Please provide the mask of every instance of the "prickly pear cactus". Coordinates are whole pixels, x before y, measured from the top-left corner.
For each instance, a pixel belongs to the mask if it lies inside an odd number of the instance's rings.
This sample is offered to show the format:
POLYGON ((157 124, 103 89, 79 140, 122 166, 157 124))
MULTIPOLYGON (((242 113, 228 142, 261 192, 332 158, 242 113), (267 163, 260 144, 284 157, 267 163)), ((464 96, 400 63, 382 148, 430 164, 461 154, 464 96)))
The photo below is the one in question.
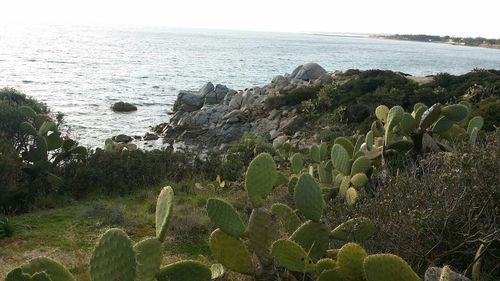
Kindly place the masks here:
POLYGON ((325 271, 333 269, 337 266, 336 263, 336 261, 330 258, 323 258, 325 259, 321 259, 316 263, 315 274, 319 276, 325 271))
POLYGON ((295 188, 298 181, 298 177, 297 176, 293 176, 291 177, 290 178, 290 179, 288 183, 288 187, 287 187, 289 194, 293 196, 294 194, 295 188))
POLYGON ((340 272, 339 268, 334 268, 325 271, 320 275, 317 281, 345 281, 349 280, 340 272))
POLYGON ((96 245, 90 259, 90 272, 92 281, 134 281, 136 278, 136 258, 132 242, 126 234, 120 229, 110 229, 104 233, 96 245))
POLYGON ((364 156, 362 156, 358 158, 353 162, 351 170, 351 176, 352 176, 359 173, 367 173, 368 171, 371 167, 371 161, 368 157, 364 156))
POLYGON ((246 189, 251 203, 255 206, 260 206, 265 198, 269 195, 273 189, 274 184, 276 175, 276 166, 274 161, 271 155, 267 153, 261 153, 256 157, 252 160, 247 170, 245 182, 246 189))
POLYGON ((351 164, 351 159, 350 155, 346 149, 342 146, 339 144, 334 144, 331 151, 331 157, 332 163, 334 168, 341 172, 344 175, 348 175, 350 174, 351 164))
POLYGON ((174 194, 173 189, 169 186, 167 186, 162 189, 157 199, 156 212, 156 233, 157 237, 160 242, 164 241, 168 227, 169 222, 172 215, 173 202, 174 198, 174 194))
POLYGON ((309 155, 311 159, 314 163, 319 163, 321 161, 320 150, 319 146, 315 144, 312 144, 309 150, 309 155))
POLYGON ((371 220, 365 217, 356 217, 358 218, 353 218, 341 224, 331 231, 331 237, 337 240, 357 242, 363 242, 371 238, 375 234, 376 230, 375 226, 371 220))
POLYGON ((232 205, 221 199, 210 198, 207 202, 207 212, 210 219, 214 224, 226 233, 233 236, 238 237, 244 236, 245 232, 245 226, 240 216, 237 212, 232 205))
POLYGON ((321 143, 319 147, 320 151, 320 157, 321 161, 328 159, 328 145, 325 143, 321 143))
POLYGON ((296 153, 292 155, 290 159, 291 167, 293 173, 298 174, 300 173, 304 166, 303 159, 302 155, 300 153, 296 153))
POLYGON ((339 251, 337 257, 337 262, 340 272, 344 275, 350 280, 357 281, 364 281, 363 262, 367 255, 366 251, 360 246, 354 243, 348 243, 343 246, 339 251))
POLYGON ((38 257, 21 266, 22 271, 30 275, 33 275, 38 272, 45 272, 49 276, 52 281, 71 281, 76 279, 72 275, 64 266, 52 259, 45 257, 38 257))
POLYGON ((271 206, 271 211, 277 218, 283 226, 288 234, 292 234, 301 224, 301 222, 297 215, 294 212, 290 207, 284 204, 280 203, 276 203, 271 206))
POLYGON ((395 255, 389 254, 377 254, 375 255, 371 255, 365 258, 363 262, 363 266, 365 274, 364 275, 367 281, 399 281, 403 280, 408 281, 422 281, 419 277, 404 260, 399 257, 395 255))
POLYGON ((337 137, 334 142, 334 144, 337 144, 342 146, 347 152, 350 158, 354 153, 354 150, 355 148, 351 141, 348 138, 344 137, 337 137))
POLYGON ((162 254, 162 247, 161 243, 158 239, 154 238, 147 238, 134 245, 134 250, 136 254, 137 270, 137 279, 141 281, 150 281, 154 280, 156 275, 160 269, 162 254))
POLYGON ((379 105, 375 110, 375 114, 378 120, 379 120, 383 123, 386 123, 387 121, 387 116, 389 112, 389 108, 387 106, 383 105, 379 105))
POLYGON ((356 203, 359 196, 358 192, 355 188, 351 187, 347 189, 346 194, 346 200, 348 205, 353 205, 356 203))
POLYGON ((416 129, 417 124, 416 121, 413 116, 409 113, 405 112, 399 124, 402 132, 407 135, 415 131, 416 129))
POLYGON ((272 255, 277 262, 282 266, 291 271, 300 272, 310 272, 314 270, 314 265, 303 248, 295 242, 289 240, 283 239, 284 240, 279 240, 273 243, 272 248, 272 255))
POLYGON ((271 212, 264 208, 257 208, 252 211, 249 221, 248 226, 248 237, 249 241, 254 253, 258 256, 260 261, 266 265, 272 263, 271 252, 271 247, 273 242, 278 239, 279 229, 276 228, 277 224, 276 219, 271 212))
POLYGON ((294 194, 294 198, 297 209, 307 218, 314 221, 319 221, 321 216, 323 212, 324 203, 322 194, 321 189, 319 185, 316 181, 311 175, 304 173, 300 177, 295 188, 294 194))
POLYGON ((316 261, 325 256, 329 245, 329 231, 325 225, 321 223, 310 221, 308 221, 301 226, 291 235, 290 240, 294 241, 299 245, 307 252, 309 257, 314 261, 316 261))
POLYGON ((221 229, 216 229, 211 235, 209 239, 209 246, 216 259, 223 265, 229 269, 233 270, 233 271, 245 274, 251 274, 253 271, 253 265, 251 256, 247 248, 243 242, 237 238, 231 236, 225 233, 221 229))
POLYGON ((365 173, 357 173, 351 178, 351 182, 356 188, 360 188, 365 186, 368 182, 369 180, 365 173))
POLYGON ((454 104, 445 106, 441 109, 441 113, 445 116, 450 120, 454 122, 459 122, 466 118, 469 114, 469 110, 466 105, 460 104, 454 104))
POLYGON ((201 263, 197 261, 188 260, 184 260, 166 266, 161 269, 157 276, 158 281, 211 281, 212 275, 211 269, 201 263))
POLYGON ((424 130, 431 126, 434 122, 436 122, 441 114, 441 111, 442 105, 438 103, 436 103, 430 108, 423 112, 419 126, 420 130, 424 130))
POLYGON ((452 121, 445 116, 443 116, 439 118, 432 128, 432 132, 434 133, 441 134, 449 130, 453 125, 453 121, 452 121))

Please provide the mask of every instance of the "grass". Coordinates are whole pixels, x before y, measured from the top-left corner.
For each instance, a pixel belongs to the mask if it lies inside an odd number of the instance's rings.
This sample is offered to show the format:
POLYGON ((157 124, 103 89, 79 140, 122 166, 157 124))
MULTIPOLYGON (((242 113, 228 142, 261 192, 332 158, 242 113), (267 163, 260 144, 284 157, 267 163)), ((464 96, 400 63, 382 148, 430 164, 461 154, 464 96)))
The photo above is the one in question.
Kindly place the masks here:
MULTIPOLYGON (((9 217, 14 226, 15 232, 13 237, 0 240, 0 280, 4 279, 8 271, 38 256, 48 256, 60 262, 68 268, 78 280, 90 280, 88 272, 88 261, 93 248, 99 237, 106 229, 113 227, 122 228, 136 243, 145 237, 155 236, 155 215, 156 197, 161 187, 144 189, 123 197, 91 198, 68 206, 9 217)), ((212 259, 207 241, 211 226, 203 208, 207 198, 214 195, 212 190, 189 190, 176 188, 176 192, 174 212, 165 247, 164 264, 187 258, 207 261, 212 259)), ((190 184, 183 182, 183 187, 190 184)))

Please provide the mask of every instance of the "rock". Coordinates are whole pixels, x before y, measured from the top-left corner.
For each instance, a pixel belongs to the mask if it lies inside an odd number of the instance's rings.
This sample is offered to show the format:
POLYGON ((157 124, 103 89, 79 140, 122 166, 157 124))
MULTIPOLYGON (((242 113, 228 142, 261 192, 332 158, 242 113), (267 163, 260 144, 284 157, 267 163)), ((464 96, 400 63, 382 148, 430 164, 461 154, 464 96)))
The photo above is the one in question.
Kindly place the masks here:
POLYGON ((290 76, 291 79, 297 79, 307 81, 314 80, 320 78, 321 75, 326 73, 326 70, 318 64, 316 63, 306 63, 308 64, 301 65, 294 70, 290 76))
POLYGON ((237 92, 237 91, 230 89, 229 89, 224 98, 223 104, 225 105, 229 105, 230 102, 233 97, 237 92))
POLYGON ((137 109, 137 107, 136 106, 129 103, 124 102, 120 101, 121 102, 114 103, 111 108, 113 111, 118 112, 127 112, 136 111, 137 109))
POLYGON ((285 119, 280 122, 280 126, 281 130, 282 131, 287 134, 292 135, 302 127, 304 122, 304 118, 302 116, 298 115, 293 117, 285 119))
POLYGON ((201 97, 195 93, 190 91, 180 91, 175 102, 173 109, 175 111, 180 111, 191 112, 195 111, 199 109, 203 106, 203 101, 201 97))
POLYGON ((243 93, 241 92, 237 92, 239 93, 234 94, 231 100, 228 105, 230 110, 239 109, 241 108, 241 106, 243 98, 243 93))
POLYGON ((153 133, 146 133, 143 138, 144 141, 156 140, 159 139, 158 135, 157 135, 153 133))
MULTIPOLYGON (((425 275, 425 281, 439 281, 442 270, 442 268, 436 267, 430 267, 426 270, 425 275)), ((471 281, 470 279, 460 274, 453 271, 450 271, 449 281, 471 281)))
POLYGON ((284 135, 276 137, 273 141, 273 146, 275 146, 283 144, 288 140, 288 136, 284 135))
POLYGON ((133 140, 133 138, 124 134, 119 134, 119 135, 112 137, 112 140, 116 142, 125 143, 127 143, 133 140))
POLYGON ((226 95, 227 94, 229 90, 226 86, 219 84, 217 84, 214 90, 210 92, 208 92, 205 96, 205 104, 222 104, 226 95))
POLYGON ((207 82, 198 92, 198 96, 199 95, 203 98, 205 98, 209 93, 214 92, 215 88, 213 84, 211 82, 207 82))
POLYGON ((241 120, 246 119, 245 116, 244 112, 241 110, 234 110, 230 112, 222 117, 223 120, 231 119, 232 118, 236 118, 237 120, 241 120))
POLYGON ((244 92, 242 96, 241 107, 239 107, 243 110, 251 106, 255 101, 255 97, 253 93, 252 93, 253 91, 248 90, 244 92))

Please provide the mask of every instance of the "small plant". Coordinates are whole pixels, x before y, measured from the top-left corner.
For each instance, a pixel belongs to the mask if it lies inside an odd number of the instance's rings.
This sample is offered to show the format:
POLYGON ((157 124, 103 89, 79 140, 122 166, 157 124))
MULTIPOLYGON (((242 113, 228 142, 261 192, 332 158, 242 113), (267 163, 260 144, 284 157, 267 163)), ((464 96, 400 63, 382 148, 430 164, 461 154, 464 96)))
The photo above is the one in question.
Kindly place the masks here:
POLYGON ((14 228, 7 217, 0 217, 0 239, 3 238, 10 237, 12 236, 14 232, 14 228))

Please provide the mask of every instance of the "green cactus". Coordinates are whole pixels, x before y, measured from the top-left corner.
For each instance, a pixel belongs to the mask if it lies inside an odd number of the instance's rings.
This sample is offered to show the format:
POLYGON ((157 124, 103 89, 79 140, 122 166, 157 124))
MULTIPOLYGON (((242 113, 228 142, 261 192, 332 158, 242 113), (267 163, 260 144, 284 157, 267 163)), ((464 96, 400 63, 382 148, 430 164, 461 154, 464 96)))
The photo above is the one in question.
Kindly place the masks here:
POLYGON ((30 275, 33 275, 39 272, 45 272, 52 281, 71 281, 75 279, 71 274, 64 266, 52 259, 45 257, 38 257, 21 266, 22 271, 30 275))
POLYGON ((209 239, 209 246, 216 259, 223 265, 228 268, 236 272, 247 274, 253 274, 253 265, 251 256, 247 248, 243 242, 237 238, 231 236, 225 233, 221 229, 216 229, 211 235, 209 239))
POLYGON ((356 203, 359 196, 359 195, 356 189, 352 187, 351 187, 347 189, 346 194, 346 200, 348 205, 353 205, 356 203))
POLYGON ((271 253, 275 260, 282 266, 291 271, 300 272, 309 272, 314 271, 314 265, 303 248, 295 242, 289 240, 283 239, 277 241, 273 243, 271 253))
POLYGON ((314 144, 312 145, 311 146, 309 152, 311 160, 315 163, 319 163, 321 160, 320 149, 318 145, 314 144))
POLYGON ((408 281, 422 281, 418 276, 404 260, 399 257, 395 255, 389 254, 377 254, 375 255, 371 255, 365 258, 363 262, 364 274, 366 281, 399 281, 403 280, 408 281))
POLYGON ((276 227, 277 226, 276 219, 271 212, 264 208, 255 208, 251 213, 248 225, 248 238, 254 252, 258 257, 262 264, 268 265, 272 261, 271 254, 271 247, 273 242, 278 239, 279 231, 276 227))
POLYGON ((333 173, 332 175, 333 166, 330 160, 329 161, 323 162, 319 164, 318 165, 318 174, 320 182, 323 183, 331 184, 333 180, 333 173))
POLYGON ((339 187, 339 196, 344 197, 346 196, 346 193, 348 189, 350 186, 350 181, 351 177, 347 176, 344 176, 342 180, 339 187))
POLYGON ((409 140, 401 140, 392 143, 386 146, 386 150, 394 150, 398 152, 405 152, 413 148, 413 142, 409 140))
POLYGON ((32 280, 30 275, 27 274, 23 272, 21 268, 16 268, 12 270, 7 274, 5 281, 28 281, 32 280))
POLYGON ((441 134, 445 132, 450 129, 453 125, 453 121, 452 121, 445 116, 443 116, 439 118, 432 128, 432 132, 435 133, 441 134))
POLYGON ((375 110, 375 114, 378 120, 379 120, 383 123, 385 123, 387 122, 388 112, 389 114, 389 109, 387 106, 383 105, 379 105, 375 110))
POLYGON ((96 245, 90 259, 90 272, 92 281, 134 281, 137 275, 136 268, 136 258, 132 242, 126 234, 120 229, 110 229, 103 234, 96 245))
POLYGON ((374 143, 374 136, 373 131, 370 130, 366 135, 365 140, 366 146, 368 150, 371 150, 374 143))
POLYGON ((297 176, 293 176, 291 177, 290 178, 290 179, 288 183, 288 190, 289 194, 293 196, 297 182, 298 182, 298 178, 297 176))
POLYGON ((400 122, 400 127, 402 132, 407 135, 415 131, 417 126, 417 123, 413 116, 410 113, 404 112, 403 116, 400 122))
POLYGON ((212 281, 212 273, 210 269, 206 266, 198 261, 184 260, 166 266, 161 269, 157 276, 158 281, 212 281))
POLYGON ((319 277, 317 281, 351 281, 345 277, 340 271, 339 268, 335 268, 333 269, 327 270, 322 273, 319 277))
POLYGON ((349 175, 350 174, 351 164, 351 157, 347 150, 342 146, 339 144, 334 144, 331 151, 331 159, 333 167, 345 175, 349 175))
POLYGON ((207 210, 208 216, 213 223, 227 234, 237 237, 241 237, 245 235, 245 226, 240 216, 233 206, 225 201, 220 199, 211 198, 207 200, 207 210))
POLYGON ((290 159, 292 172, 296 174, 299 174, 302 170, 304 166, 303 159, 302 155, 300 153, 296 153, 292 155, 290 159))
POLYGON ((271 212, 274 214, 284 227, 285 229, 288 234, 292 234, 301 224, 300 220, 290 207, 284 204, 280 203, 276 203, 272 205, 271 212))
POLYGON ((162 253, 162 247, 161 243, 158 239, 154 238, 147 238, 135 244, 133 248, 135 252, 136 256, 137 270, 137 279, 141 281, 151 281, 155 280, 155 275, 159 272, 161 263, 162 253))
POLYGON ((249 199, 254 206, 260 206, 263 202, 263 201, 273 189, 274 184, 276 175, 276 165, 271 155, 267 153, 261 153, 256 157, 252 160, 247 170, 246 175, 245 184, 249 199))
POLYGON ((365 173, 358 173, 351 177, 351 183, 352 183, 354 187, 359 188, 363 187, 367 184, 369 180, 365 173))
POLYGON ((353 162, 350 175, 352 176, 359 173, 367 173, 368 171, 372 166, 371 160, 367 157, 366 156, 362 156, 358 158, 353 162))
POLYGON ((340 272, 350 280, 355 281, 364 281, 363 262, 367 255, 366 251, 360 246, 354 243, 348 243, 343 246, 339 251, 337 257, 337 262, 340 272))
POLYGON ((173 189, 169 186, 165 186, 161 191, 157 199, 155 220, 156 222, 156 234, 159 241, 162 242, 165 240, 166 233, 170 219, 172 215, 172 213, 174 194, 173 189))
POLYGON ((479 130, 476 126, 475 128, 473 128, 470 134, 469 138, 469 142, 471 145, 475 145, 479 130))
POLYGON ((283 173, 279 172, 276 173, 275 182, 273 186, 275 188, 279 186, 285 185, 288 184, 289 179, 283 173))
POLYGON ((294 194, 294 198, 297 209, 307 218, 314 221, 319 221, 323 211, 324 203, 320 186, 312 176, 308 174, 304 173, 300 177, 295 188, 294 194))
POLYGON ((416 124, 420 124, 423 113, 429 108, 425 105, 420 103, 416 103, 418 104, 415 104, 414 109, 412 113, 412 117, 414 117, 416 124))
POLYGON ((469 135, 471 134, 473 129, 476 128, 478 128, 479 131, 483 126, 484 124, 484 119, 480 116, 474 116, 469 122, 467 128, 467 132, 469 135))
POLYGON ((319 147, 320 149, 320 157, 321 161, 323 161, 327 159, 328 159, 329 155, 328 154, 328 145, 325 143, 321 143, 319 147))
POLYGON ((441 111, 442 105, 438 103, 437 103, 432 106, 432 107, 428 109, 422 114, 421 119, 419 126, 420 130, 424 130, 431 126, 433 123, 437 121, 441 114, 441 111))
POLYGON ((338 255, 339 249, 328 249, 326 255, 327 258, 330 258, 336 260, 338 255))
POLYGON ((307 221, 301 226, 291 235, 290 240, 294 241, 299 245, 307 252, 309 257, 314 261, 316 261, 325 256, 329 245, 329 232, 325 224, 311 221, 307 221))
POLYGON ((393 106, 389 111, 387 116, 387 120, 385 128, 384 143, 388 144, 392 143, 393 139, 393 129, 400 123, 403 118, 404 114, 404 109, 400 106, 393 106))
POLYGON ((441 109, 441 113, 445 116, 450 120, 454 122, 459 122, 465 119, 469 115, 469 111, 468 107, 462 104, 453 104, 451 105, 445 106, 441 109))
POLYGON ((334 142, 334 144, 337 144, 342 146, 347 152, 350 158, 354 153, 355 151, 355 148, 351 141, 348 138, 344 137, 337 137, 334 142))
POLYGON ((319 262, 316 263, 315 274, 319 276, 324 272, 328 270, 331 270, 337 267, 336 261, 330 258, 324 258, 317 261, 319 262))
POLYGON ((358 218, 353 218, 341 224, 331 231, 331 237, 337 240, 357 242, 363 242, 369 239, 374 236, 376 230, 375 226, 371 220, 365 217, 356 217, 358 218))

